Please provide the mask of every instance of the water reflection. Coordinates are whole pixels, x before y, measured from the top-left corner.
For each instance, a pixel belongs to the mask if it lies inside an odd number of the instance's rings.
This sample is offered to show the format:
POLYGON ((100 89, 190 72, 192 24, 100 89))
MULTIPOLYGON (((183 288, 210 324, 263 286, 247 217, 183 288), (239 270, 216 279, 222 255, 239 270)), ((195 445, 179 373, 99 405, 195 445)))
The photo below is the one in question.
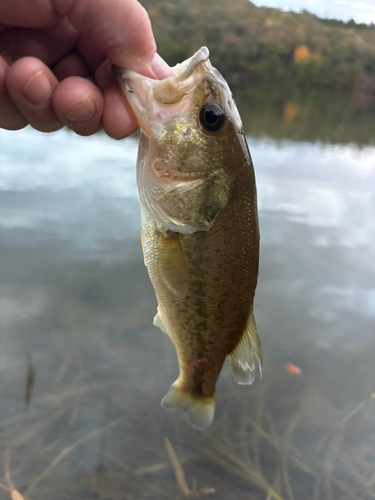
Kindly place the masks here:
POLYGON ((161 409, 158 403, 179 371, 174 348, 166 336, 151 325, 157 303, 142 260, 139 238, 139 207, 134 168, 137 143, 134 138, 118 143, 101 136, 82 139, 66 131, 47 136, 27 130, 16 133, 0 131, 0 251, 1 273, 0 296, 1 333, 0 342, 0 442, 3 467, 0 498, 10 498, 13 487, 28 499, 168 499, 182 497, 163 440, 168 435, 183 468, 189 489, 215 488, 217 499, 272 498, 276 499, 375 498, 375 400, 374 329, 375 235, 375 148, 248 137, 257 173, 262 241, 260 278, 255 307, 265 358, 264 378, 250 388, 236 386, 229 365, 225 366, 218 385, 218 404, 215 423, 206 433, 195 432, 176 416, 161 409), (301 376, 288 374, 283 364, 290 362, 302 368, 301 376))
POLYGON ((307 90, 299 87, 284 88, 272 84, 267 87, 249 87, 245 89, 239 89, 235 94, 235 98, 240 109, 245 131, 253 136, 269 135, 280 140, 287 137, 296 140, 319 141, 330 144, 342 144, 355 143, 359 145, 365 145, 374 144, 374 137, 375 97, 371 92, 367 93, 359 92, 351 94, 344 92, 331 92, 318 89, 307 90))

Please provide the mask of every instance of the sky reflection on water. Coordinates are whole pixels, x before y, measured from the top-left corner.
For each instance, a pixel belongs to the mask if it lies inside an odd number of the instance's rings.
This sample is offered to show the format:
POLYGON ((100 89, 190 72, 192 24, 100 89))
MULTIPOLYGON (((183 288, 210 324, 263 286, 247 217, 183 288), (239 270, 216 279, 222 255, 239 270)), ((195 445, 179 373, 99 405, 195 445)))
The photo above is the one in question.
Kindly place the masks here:
MULTIPOLYGON (((324 145, 317 143, 273 140, 269 138, 257 139, 247 137, 256 170, 261 232, 261 267, 257 301, 262 292, 263 277, 274 282, 281 278, 284 297, 297 302, 301 299, 302 290, 308 288, 311 314, 334 324, 343 310, 374 317, 375 313, 374 289, 375 263, 375 147, 358 147, 354 145, 324 145), (272 265, 279 267, 279 277, 267 268, 268 252, 272 252, 272 265)), ((28 129, 16 133, 0 131, 0 184, 1 192, 0 223, 6 275, 12 274, 15 264, 22 283, 22 274, 14 260, 14 250, 23 253, 31 248, 45 254, 45 261, 57 264, 94 260, 109 264, 139 260, 139 204, 135 178, 137 138, 116 142, 102 135, 83 139, 65 130, 47 136, 28 129)), ((319 333, 313 340, 328 345, 330 341, 325 331, 321 340, 319 333)), ((34 268, 26 259, 21 266, 28 275, 34 268)), ((335 325, 329 335, 336 341, 335 325)))

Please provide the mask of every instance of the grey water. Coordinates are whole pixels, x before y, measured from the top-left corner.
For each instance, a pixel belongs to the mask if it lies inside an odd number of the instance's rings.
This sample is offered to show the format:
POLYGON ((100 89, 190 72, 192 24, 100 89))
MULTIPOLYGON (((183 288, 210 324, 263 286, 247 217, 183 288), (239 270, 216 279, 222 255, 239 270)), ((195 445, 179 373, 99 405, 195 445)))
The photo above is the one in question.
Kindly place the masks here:
POLYGON ((375 144, 373 137, 375 115, 365 114, 352 106, 354 119, 326 118, 322 109, 319 121, 316 108, 285 102, 277 115, 280 125, 275 132, 275 119, 261 117, 261 107, 244 109, 252 96, 240 100, 256 172, 261 236, 260 273, 254 309, 264 355, 263 377, 249 387, 236 386, 229 364, 225 365, 217 387, 217 410, 214 424, 204 433, 191 429, 180 416, 161 409, 159 402, 179 373, 175 351, 167 336, 151 324, 157 306, 142 258, 138 193, 135 180, 137 137, 117 142, 102 134, 82 139, 66 129, 52 134, 41 134, 29 128, 16 132, 0 131, 0 499, 11 499, 15 489, 26 499, 169 499, 184 498, 164 442, 167 436, 176 452, 192 497, 204 488, 215 488, 212 499, 375 499, 375 144), (313 109, 313 126, 306 117, 306 109, 313 109))

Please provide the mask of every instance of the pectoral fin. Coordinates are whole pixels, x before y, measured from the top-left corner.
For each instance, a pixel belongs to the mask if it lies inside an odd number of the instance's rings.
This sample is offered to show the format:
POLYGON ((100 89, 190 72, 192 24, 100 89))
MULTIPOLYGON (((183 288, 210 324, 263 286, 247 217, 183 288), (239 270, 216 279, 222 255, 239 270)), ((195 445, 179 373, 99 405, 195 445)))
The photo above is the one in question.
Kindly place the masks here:
POLYGON ((188 282, 187 261, 182 249, 180 241, 180 234, 168 231, 166 235, 159 234, 159 238, 161 239, 159 265, 160 276, 170 290, 176 295, 181 298, 186 297, 188 282))
POLYGON ((230 353, 230 359, 232 368, 237 384, 242 385, 247 385, 252 384, 255 378, 255 363, 254 358, 256 358, 259 367, 260 375, 262 375, 261 361, 262 359, 261 348, 253 313, 251 312, 246 328, 243 335, 236 348, 230 353))

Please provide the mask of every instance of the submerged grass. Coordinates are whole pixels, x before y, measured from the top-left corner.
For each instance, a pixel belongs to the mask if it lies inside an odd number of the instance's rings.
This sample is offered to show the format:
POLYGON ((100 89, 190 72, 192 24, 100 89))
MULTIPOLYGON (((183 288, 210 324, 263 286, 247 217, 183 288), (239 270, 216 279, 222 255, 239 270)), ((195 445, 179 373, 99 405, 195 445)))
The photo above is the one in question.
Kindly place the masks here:
MULTIPOLYGON (((218 407, 213 425, 204 433, 192 429, 180 418, 161 409, 159 401, 177 371, 174 348, 168 340, 149 326, 148 319, 132 314, 132 328, 115 330, 110 321, 110 315, 66 307, 61 312, 61 329, 50 344, 51 326, 47 324, 43 335, 37 339, 33 364, 33 387, 29 386, 31 362, 23 351, 4 374, 0 404, 0 452, 3 474, 0 467, 0 500, 13 500, 133 500, 194 498, 209 495, 218 500, 375 500, 375 398, 371 384, 374 373, 372 359, 366 352, 356 352, 356 359, 364 360, 356 370, 329 357, 323 363, 321 351, 311 350, 300 362, 304 370, 290 370, 274 362, 275 368, 266 367, 264 379, 251 387, 237 387, 228 366, 224 367, 218 387, 218 407), (19 370, 23 358, 26 370, 19 370)), ((121 324, 125 324, 132 311, 125 309, 121 324)))
POLYGON ((196 498, 209 494, 218 499, 317 500, 375 499, 375 455, 374 424, 375 402, 372 394, 336 420, 326 414, 331 404, 328 393, 322 387, 320 378, 303 373, 297 377, 289 374, 282 368, 247 392, 235 391, 229 375, 225 377, 223 401, 212 429, 205 433, 196 433, 175 416, 161 413, 146 400, 143 409, 137 405, 124 405, 113 396, 104 409, 104 421, 98 418, 97 401, 104 401, 110 385, 98 382, 93 373, 86 372, 80 366, 76 378, 65 385, 61 369, 56 380, 56 394, 51 393, 47 403, 45 398, 35 401, 29 411, 0 421, 4 473, 0 483, 0 497, 15 500, 43 500, 52 497, 56 500, 85 498, 113 500, 131 499, 196 498))

